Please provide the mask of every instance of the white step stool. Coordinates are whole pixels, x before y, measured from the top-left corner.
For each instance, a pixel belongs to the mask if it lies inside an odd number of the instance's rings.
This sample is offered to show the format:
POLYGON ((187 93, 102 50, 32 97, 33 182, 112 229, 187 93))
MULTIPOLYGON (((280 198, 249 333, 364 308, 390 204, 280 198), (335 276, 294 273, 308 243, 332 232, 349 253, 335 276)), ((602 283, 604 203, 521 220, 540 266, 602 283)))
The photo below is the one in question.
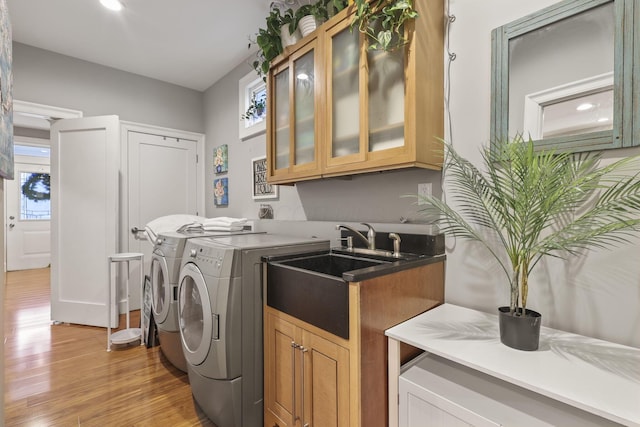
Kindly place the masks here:
MULTIPOLYGON (((111 351, 111 344, 124 344, 133 342, 139 339, 142 346, 144 342, 141 328, 130 328, 129 288, 129 261, 138 261, 140 266, 140 282, 141 295, 144 284, 144 255, 141 253, 119 253, 108 256, 108 319, 107 328, 108 336, 107 351, 111 351), (118 301, 112 301, 112 267, 113 263, 120 263, 127 262, 126 287, 126 329, 111 333, 111 315, 113 304, 115 303, 117 316, 119 314, 118 301)), ((113 293, 117 296, 117 291, 113 293)), ((141 304, 143 300, 141 297, 141 304)))

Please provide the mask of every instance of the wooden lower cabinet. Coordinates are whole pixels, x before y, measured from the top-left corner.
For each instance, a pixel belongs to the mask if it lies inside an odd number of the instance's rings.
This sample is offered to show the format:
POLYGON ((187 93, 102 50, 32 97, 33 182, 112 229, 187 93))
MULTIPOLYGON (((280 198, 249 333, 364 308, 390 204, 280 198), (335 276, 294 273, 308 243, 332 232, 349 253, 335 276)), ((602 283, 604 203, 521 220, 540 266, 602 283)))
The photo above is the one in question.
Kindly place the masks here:
MULTIPOLYGON (((264 307, 264 389, 265 427, 386 427, 388 423, 388 390, 387 339, 383 331, 444 302, 444 262, 434 263, 356 283, 349 283, 349 339, 344 339, 266 305, 264 307)), ((420 353, 410 346, 403 346, 400 351, 403 362, 420 353)))
POLYGON ((349 425, 349 350, 296 325, 293 319, 285 320, 274 310, 266 313, 265 340, 266 349, 265 356, 265 426, 273 427, 298 426, 317 426, 336 427, 349 425))

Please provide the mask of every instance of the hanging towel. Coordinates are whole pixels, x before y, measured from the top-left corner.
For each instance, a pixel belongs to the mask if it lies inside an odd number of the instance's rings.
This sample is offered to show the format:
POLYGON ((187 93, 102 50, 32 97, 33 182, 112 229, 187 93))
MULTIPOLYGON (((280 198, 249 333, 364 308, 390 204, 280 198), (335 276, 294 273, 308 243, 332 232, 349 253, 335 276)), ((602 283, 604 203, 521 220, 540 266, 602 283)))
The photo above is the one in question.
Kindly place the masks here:
POLYGON ((174 232, 184 226, 196 223, 200 224, 207 218, 194 215, 182 214, 176 214, 174 215, 169 215, 157 218, 151 221, 145 226, 145 230, 151 242, 155 244, 158 234, 165 232, 174 232))

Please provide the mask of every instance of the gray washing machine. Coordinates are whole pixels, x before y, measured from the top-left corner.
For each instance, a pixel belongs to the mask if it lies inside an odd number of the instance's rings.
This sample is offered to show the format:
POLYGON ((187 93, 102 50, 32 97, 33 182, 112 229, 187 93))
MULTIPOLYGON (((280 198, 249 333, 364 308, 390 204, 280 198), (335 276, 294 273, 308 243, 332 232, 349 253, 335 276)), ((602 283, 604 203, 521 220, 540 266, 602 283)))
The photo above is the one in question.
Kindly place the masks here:
POLYGON ((190 383, 194 398, 203 411, 218 427, 258 427, 263 425, 263 390, 262 257, 266 255, 281 255, 324 250, 329 250, 329 241, 269 234, 256 234, 215 238, 203 238, 191 239, 186 241, 179 281, 178 306, 181 339, 190 383))
POLYGON ((213 231, 209 232, 200 231, 183 233, 175 232, 167 232, 159 233, 152 254, 150 272, 153 316, 157 326, 161 350, 167 359, 178 369, 187 372, 186 360, 183 353, 179 330, 177 298, 178 281, 185 243, 188 239, 202 237, 221 237, 239 234, 252 234, 252 231, 239 231, 235 232, 213 231))

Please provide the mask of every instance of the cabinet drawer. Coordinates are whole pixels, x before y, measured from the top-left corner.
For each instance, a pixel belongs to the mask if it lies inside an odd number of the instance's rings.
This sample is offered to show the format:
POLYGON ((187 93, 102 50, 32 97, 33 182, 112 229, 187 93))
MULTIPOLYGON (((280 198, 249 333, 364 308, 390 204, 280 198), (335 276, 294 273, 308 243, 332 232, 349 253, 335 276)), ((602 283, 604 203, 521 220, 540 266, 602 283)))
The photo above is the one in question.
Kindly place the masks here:
POLYGON ((438 426, 542 426, 614 426, 618 424, 549 398, 490 376, 430 353, 426 353, 404 366, 399 379, 399 427, 438 426))

